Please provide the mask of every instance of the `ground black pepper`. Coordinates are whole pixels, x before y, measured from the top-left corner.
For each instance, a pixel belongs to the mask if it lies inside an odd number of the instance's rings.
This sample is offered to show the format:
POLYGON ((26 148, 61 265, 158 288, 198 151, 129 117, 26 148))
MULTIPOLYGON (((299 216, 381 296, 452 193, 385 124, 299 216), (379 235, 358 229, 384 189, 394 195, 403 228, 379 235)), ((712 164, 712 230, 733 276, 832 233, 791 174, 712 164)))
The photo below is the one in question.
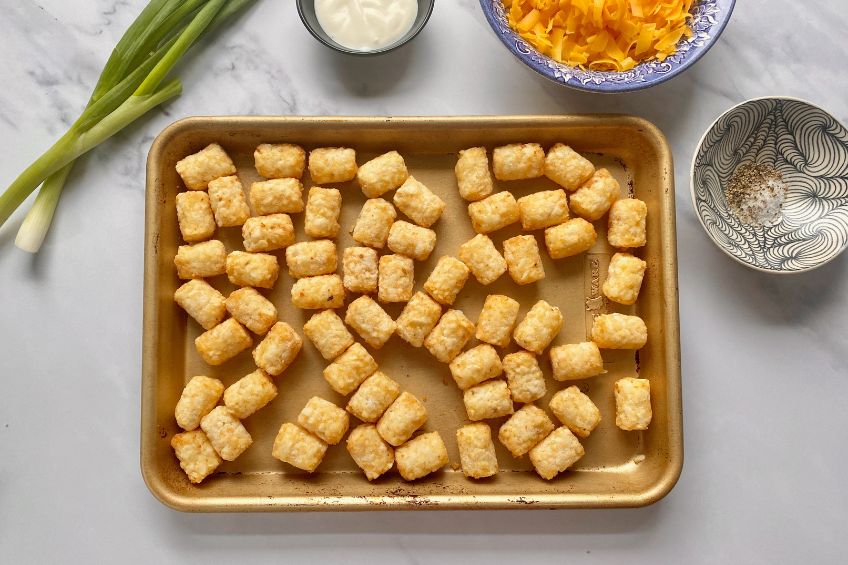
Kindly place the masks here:
POLYGON ((737 167, 725 189, 725 194, 730 210, 742 223, 757 227, 774 223, 780 218, 787 188, 781 173, 770 166, 760 163, 743 163, 737 167))

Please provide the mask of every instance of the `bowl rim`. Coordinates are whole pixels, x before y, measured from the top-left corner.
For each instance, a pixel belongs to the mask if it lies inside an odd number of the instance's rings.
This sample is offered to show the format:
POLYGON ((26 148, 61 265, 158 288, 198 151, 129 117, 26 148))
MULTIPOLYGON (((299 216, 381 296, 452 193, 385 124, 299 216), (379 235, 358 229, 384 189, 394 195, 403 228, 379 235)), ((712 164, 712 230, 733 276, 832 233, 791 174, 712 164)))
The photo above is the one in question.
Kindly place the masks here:
MULTIPOLYGON (((700 49, 694 52, 691 58, 686 59, 681 65, 662 75, 654 75, 650 79, 634 83, 605 83, 601 85, 593 83, 585 83, 559 80, 524 60, 525 53, 520 52, 515 45, 507 40, 504 34, 498 32, 495 26, 499 23, 492 10, 488 8, 493 0, 479 0, 481 8, 490 27, 503 45, 526 66, 541 76, 561 86, 565 86, 579 91, 606 94, 611 94, 641 91, 663 83, 674 78, 698 62, 717 42, 729 23, 735 7, 736 0, 727 0, 729 3, 725 18, 716 24, 716 32, 711 41, 707 43, 700 49)), ((538 54, 543 57, 548 57, 540 53, 538 54)))
MULTIPOLYGON (((309 24, 304 16, 303 8, 304 0, 296 0, 296 6, 298 14, 302 24, 312 36, 322 44, 340 53, 359 57, 363 57, 384 54, 399 48, 404 45, 412 41, 426 26, 429 21, 434 9, 435 0, 417 0, 418 5, 420 10, 422 6, 426 8, 424 17, 419 24, 412 26, 405 36, 383 48, 365 51, 352 49, 344 46, 332 40, 329 41, 323 37, 309 24)), ((310 0, 314 4, 314 0, 310 0)))
POLYGON ((706 128, 696 145, 691 159, 689 175, 690 198, 696 218, 711 242, 726 255, 738 263, 757 271, 770 274, 787 275, 792 275, 810 272, 827 264, 839 257, 848 247, 848 242, 837 252, 830 257, 812 266, 793 270, 782 270, 766 269, 743 260, 735 256, 717 241, 707 228, 701 215, 698 210, 698 199, 695 192, 695 167, 698 155, 708 134, 714 129, 720 120, 730 113, 743 106, 765 100, 781 100, 797 102, 807 105, 822 112, 844 127, 847 127, 832 114, 820 106, 808 100, 798 97, 786 95, 768 95, 748 99, 734 105, 723 112, 706 128))

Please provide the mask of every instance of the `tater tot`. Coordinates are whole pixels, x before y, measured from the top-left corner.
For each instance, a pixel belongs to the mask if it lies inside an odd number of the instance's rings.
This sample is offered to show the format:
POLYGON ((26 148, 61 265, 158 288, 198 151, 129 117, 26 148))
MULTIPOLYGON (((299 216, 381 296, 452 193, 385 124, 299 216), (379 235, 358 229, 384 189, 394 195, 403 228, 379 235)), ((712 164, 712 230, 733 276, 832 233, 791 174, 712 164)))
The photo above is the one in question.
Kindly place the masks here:
POLYGON ((203 190, 207 188, 209 181, 225 176, 233 175, 237 172, 234 163, 220 145, 213 143, 196 153, 188 156, 177 162, 176 170, 189 190, 203 190))
POLYGON ((453 359, 449 366, 452 376, 458 387, 464 391, 480 383, 498 376, 503 372, 502 363, 495 349, 490 344, 481 344, 460 354, 453 359))
POLYGON ((520 235, 503 241, 504 253, 504 258, 507 264, 508 271, 513 281, 520 285, 528 285, 543 279, 545 274, 537 242, 533 235, 520 235))
POLYGON ((342 202, 342 197, 339 190, 330 188, 311 187, 309 191, 305 209, 304 230, 307 236, 319 238, 335 238, 340 230, 339 220, 342 202))
POLYGON ((354 180, 357 171, 356 154, 354 150, 349 148, 318 148, 311 151, 309 155, 308 166, 311 179, 315 185, 338 183, 354 180))
POLYGON ((175 434, 172 438, 170 443, 179 461, 181 467, 188 477, 191 483, 198 484, 215 471, 222 461, 205 434, 200 430, 191 431, 175 434))
POLYGON ((498 434, 499 441, 507 448, 514 457, 523 456, 555 429, 555 425, 543 410, 532 404, 527 404, 513 414, 501 427, 498 434))
POLYGON ((465 263, 451 256, 443 256, 438 261, 436 266, 423 285, 424 290, 438 302, 448 306, 452 305, 458 294, 462 289, 467 281, 470 272, 465 263))
POLYGON ((544 170, 545 176, 569 191, 573 191, 577 189, 590 179, 595 170, 594 165, 575 151, 570 147, 561 143, 556 143, 548 152, 545 159, 544 170))
POLYGON ((227 254, 223 243, 218 240, 211 240, 191 245, 179 245, 174 261, 177 271, 177 276, 181 279, 189 279, 211 277, 226 273, 226 264, 227 254))
POLYGON ((260 216, 281 213, 298 213, 304 211, 303 194, 303 186, 300 180, 293 178, 280 178, 252 183, 249 193, 249 199, 255 215, 260 216))
POLYGON ((423 426, 427 419, 427 412, 423 403, 411 393, 403 391, 386 410, 376 424, 377 430, 383 439, 393 446, 399 446, 408 440, 416 430, 423 426))
POLYGON ((364 245, 378 249, 382 249, 386 242, 391 227, 397 214, 392 204, 382 198, 368 199, 364 204, 356 221, 352 234, 354 240, 364 245))
POLYGON ((302 278, 295 281, 291 289, 291 299, 294 306, 301 309, 329 309, 341 308, 344 303, 345 294, 340 275, 333 274, 302 278))
POLYGON ((527 350, 540 355, 557 335, 563 324, 563 317, 559 309, 543 300, 539 300, 530 310, 516 327, 513 333, 513 337, 518 345, 527 350))
POLYGON ((559 427, 529 451, 529 457, 537 473, 546 480, 551 480, 558 474, 566 470, 579 460, 585 454, 584 449, 575 435, 566 427, 559 427))
POLYGON ((353 336, 348 330, 341 318, 332 310, 325 310, 314 315, 304 324, 303 329, 306 336, 315 346, 324 359, 329 360, 335 359, 350 347, 354 342, 353 336))
POLYGON ((423 345, 435 358, 444 363, 450 363, 459 353, 474 333, 474 325, 460 310, 449 310, 442 317, 424 341, 423 345))
POLYGON ((545 154, 541 146, 535 143, 526 143, 522 144, 512 144, 495 148, 493 152, 493 169, 496 180, 516 180, 537 178, 543 176, 545 160, 545 154))
POLYGON ((376 250, 368 247, 346 247, 343 253, 344 286, 348 291, 358 293, 372 293, 377 290, 378 280, 378 255, 376 250))
POLYGON ((334 391, 345 396, 352 392, 367 378, 377 370, 377 363, 364 347, 358 343, 354 343, 332 363, 324 369, 323 376, 334 391))
POLYGON ((193 279, 181 285, 175 292, 174 297, 177 304, 181 307, 207 331, 223 321, 226 314, 225 299, 219 291, 201 279, 193 279))
POLYGON ((542 398, 546 393, 546 385, 544 376, 535 355, 526 351, 519 351, 505 356, 501 362, 505 373, 513 401, 520 403, 528 403, 542 398))
POLYGON ((356 173, 357 180, 364 194, 369 198, 377 198, 387 192, 395 189, 402 185, 409 175, 403 157, 396 151, 390 151, 363 164, 356 173))
POLYGON ((588 396, 581 392, 577 386, 571 386, 556 393, 551 399, 549 407, 560 422, 567 427, 576 435, 582 438, 588 437, 601 421, 601 412, 588 396))
POLYGON ((458 258, 466 264, 476 279, 483 285, 491 284, 507 271, 508 267, 506 261, 489 237, 483 234, 479 234, 470 240, 459 246, 458 258))
POLYGON ((593 342, 578 343, 561 345, 551 348, 550 355, 554 379, 558 381, 565 381, 583 379, 604 373, 603 360, 598 346, 593 342))
POLYGON ((313 434, 305 430, 296 424, 288 422, 282 425, 275 439, 272 450, 272 456, 277 459, 309 473, 315 471, 322 461, 327 449, 328 444, 313 434))
POLYGON ((484 199, 468 205, 468 213, 471 220, 473 229, 478 233, 485 234, 499 230, 520 220, 520 214, 517 202, 512 194, 506 191, 502 191, 494 194, 484 199))
POLYGON ((652 411, 650 399, 650 382, 646 379, 628 377, 616 381, 614 388, 616 407, 616 426, 623 430, 630 431, 648 429, 652 418, 652 411))
POLYGON ((414 285, 414 263, 412 259, 404 256, 395 254, 380 256, 378 264, 378 300, 385 303, 394 302, 408 302, 412 297, 414 285))
POLYGON ((270 375, 277 376, 283 373, 298 355, 302 347, 302 339, 288 323, 278 321, 270 330, 253 352, 253 358, 256 365, 270 375))
POLYGON ((566 194, 562 189, 537 192, 518 199, 517 202, 519 209, 521 223, 524 230, 537 230, 560 224, 569 219, 569 211, 566 194))
POLYGON ((248 218, 242 227, 243 244, 246 251, 251 252, 264 252, 278 250, 292 245, 296 238, 292 221, 288 214, 275 214, 248 218))
POLYGON ((273 288, 279 274, 279 267, 276 256, 262 253, 254 253, 238 251, 234 251, 226 256, 226 272, 231 283, 237 286, 248 286, 268 289, 273 288))
POLYGON ((488 197, 493 191, 493 183, 489 168, 489 163, 485 147, 476 147, 459 151, 459 156, 455 168, 455 175, 457 180, 459 192, 462 198, 469 201, 476 201, 488 197))
POLYGON ((349 417, 346 411, 331 402, 314 395, 307 403, 298 415, 297 422, 300 426, 312 433, 330 445, 336 445, 342 440, 349 427, 349 417))
POLYGON ((463 473, 466 477, 478 479, 493 476, 498 473, 498 464, 490 427, 486 423, 467 424, 457 429, 456 440, 460 455, 460 460, 463 473))
POLYGON ((395 457, 398 470, 403 479, 409 481, 415 480, 437 471, 446 465, 449 461, 446 447, 439 433, 434 431, 419 436, 399 447, 395 451, 395 457))
POLYGON ((301 178, 305 168, 306 154, 303 148, 297 145, 289 144, 264 144, 258 145, 254 152, 255 169, 263 177, 271 179, 278 178, 301 178))
POLYGON ((611 175, 608 170, 603 168, 597 170, 587 182, 570 196, 570 209, 577 215, 587 220, 592 221, 598 220, 609 210, 611 205, 620 197, 620 185, 611 175))
POLYGON ((347 411, 364 422, 376 422, 401 393, 400 385, 382 372, 378 370, 365 380, 351 397, 347 405, 347 411))
POLYGON ((232 227, 242 225, 250 216, 250 210, 246 201, 242 184, 237 176, 233 175, 209 181, 208 190, 211 206, 218 227, 232 227))
POLYGON ((202 418, 200 426, 221 458, 227 461, 233 461, 245 451, 253 442, 252 438, 241 422, 230 409, 225 406, 218 406, 202 418))
POLYGON ((548 252, 553 260, 576 255, 589 250, 594 244, 597 238, 597 234, 592 224, 581 218, 574 218, 559 225, 545 229, 545 241, 548 252))
POLYGON ((195 346, 200 356, 207 364, 215 366, 220 365, 231 359, 252 345, 252 339, 246 329, 234 319, 230 318, 195 338, 195 346))
POLYGON ((349 435, 346 444, 347 449, 357 466, 361 468, 369 481, 374 480, 391 469, 394 463, 394 449, 381 438, 374 425, 370 424, 363 424, 353 429, 349 435))
POLYGON ((273 303, 251 287, 243 287, 232 292, 227 298, 225 304, 227 311, 238 321, 254 333, 261 335, 266 333, 277 320, 277 311, 273 303))
POLYGON ((435 231, 403 221, 396 221, 391 226, 387 240, 388 247, 391 251, 411 258, 420 261, 426 261, 429 257, 435 247, 437 238, 435 231))
POLYGON ((595 317, 592 326, 592 339, 600 348, 613 349, 641 349, 647 341, 647 327, 645 323, 640 317, 636 316, 613 313, 595 317))
POLYGON ((262 370, 258 369, 235 382, 224 391, 224 404, 240 419, 247 418, 271 402, 278 394, 277 388, 267 373, 262 370))
POLYGON ((463 399, 468 418, 473 421, 502 417, 513 413, 513 404, 507 383, 502 380, 491 380, 464 390, 463 399))
POLYGON ((637 248, 646 245, 646 228, 647 206, 643 201, 633 198, 625 198, 616 202, 610 210, 608 229, 608 241, 613 247, 622 248, 637 248))
POLYGON ((209 196, 206 192, 198 191, 190 191, 177 194, 175 199, 178 222, 181 235, 186 242, 193 243, 207 240, 214 235, 216 225, 210 202, 209 196))
POLYGON ((406 305, 396 321, 396 332, 401 338, 414 347, 421 347, 425 339, 435 326, 441 316, 442 310, 440 305, 431 298, 422 292, 416 292, 406 305))
POLYGON ((603 294, 609 299, 620 304, 631 305, 635 303, 639 294, 647 264, 645 261, 628 253, 615 253, 610 260, 607 277, 602 287, 603 294))
POLYGON ((513 329, 516 323, 520 306, 518 302, 508 296, 500 295, 488 295, 485 300, 476 325, 476 338, 481 341, 501 347, 506 347, 510 342, 513 329))
POLYGON ((202 418, 212 410, 217 404, 224 392, 224 385, 220 380, 203 376, 194 376, 185 386, 175 408, 175 416, 177 423, 183 430, 190 431, 196 429, 200 424, 202 418))
POLYGON ((294 278, 300 278, 331 274, 337 270, 337 248, 335 242, 328 240, 316 240, 296 243, 287 248, 285 255, 289 274, 294 278))
POLYGON ((446 207, 446 203, 421 182, 410 176, 397 191, 392 200, 398 209, 418 225, 426 228, 431 226, 440 218, 446 207))
POLYGON ((348 305, 345 317, 345 322, 358 333, 367 344, 376 349, 381 348, 395 332, 396 326, 395 322, 383 309, 380 305, 368 296, 361 296, 348 305))

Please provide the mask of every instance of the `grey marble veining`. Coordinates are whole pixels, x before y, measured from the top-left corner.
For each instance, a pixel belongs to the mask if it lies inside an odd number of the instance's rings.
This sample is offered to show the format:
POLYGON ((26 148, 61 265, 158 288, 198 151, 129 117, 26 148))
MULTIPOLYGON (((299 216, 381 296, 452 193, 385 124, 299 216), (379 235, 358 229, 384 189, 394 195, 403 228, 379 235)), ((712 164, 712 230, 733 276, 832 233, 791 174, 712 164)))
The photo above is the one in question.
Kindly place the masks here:
MULTIPOLYGON (((10 245, 23 215, 17 214, 0 232, 0 333, 2 337, 0 415, 0 548, 14 562, 80 561, 173 562, 191 560, 296 561, 322 556, 354 564, 390 559, 401 563, 531 561, 647 562, 656 560, 693 563, 839 562, 844 557, 848 494, 844 486, 848 432, 848 254, 809 274, 778 278, 751 271, 728 259, 707 239, 693 213, 689 195, 689 165, 700 135, 723 110, 750 97, 781 93, 812 100, 848 123, 847 13, 841 1, 741 0, 721 42, 687 74, 648 91, 607 97, 569 91, 547 82, 516 62, 489 31, 475 0, 440 0, 426 30, 407 48, 374 59, 353 59, 323 48, 302 28, 291 0, 263 0, 178 68, 185 93, 98 148, 76 167, 44 250, 33 258, 10 245), (652 120, 668 135, 675 156, 684 385, 686 461, 680 483, 666 499, 652 507, 632 511, 423 513, 343 515, 193 516, 168 511, 149 495, 138 473, 139 393, 144 162, 152 138, 170 122, 188 115, 239 114, 419 115, 581 113, 624 111, 652 120)), ((142 0, 0 0, 0 184, 5 184, 64 131, 80 111, 112 47, 143 5, 142 0)))

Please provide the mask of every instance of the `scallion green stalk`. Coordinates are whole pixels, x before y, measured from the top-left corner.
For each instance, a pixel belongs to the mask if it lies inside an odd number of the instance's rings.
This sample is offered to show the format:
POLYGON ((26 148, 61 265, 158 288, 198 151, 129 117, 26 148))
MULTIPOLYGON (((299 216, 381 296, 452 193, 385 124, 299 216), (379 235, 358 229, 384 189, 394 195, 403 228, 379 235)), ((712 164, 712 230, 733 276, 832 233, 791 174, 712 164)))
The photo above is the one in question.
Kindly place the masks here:
POLYGON ((210 0, 200 11, 162 58, 154 67, 132 96, 142 96, 155 91, 166 75, 186 52, 197 40, 203 32, 212 22, 227 0, 210 0))

